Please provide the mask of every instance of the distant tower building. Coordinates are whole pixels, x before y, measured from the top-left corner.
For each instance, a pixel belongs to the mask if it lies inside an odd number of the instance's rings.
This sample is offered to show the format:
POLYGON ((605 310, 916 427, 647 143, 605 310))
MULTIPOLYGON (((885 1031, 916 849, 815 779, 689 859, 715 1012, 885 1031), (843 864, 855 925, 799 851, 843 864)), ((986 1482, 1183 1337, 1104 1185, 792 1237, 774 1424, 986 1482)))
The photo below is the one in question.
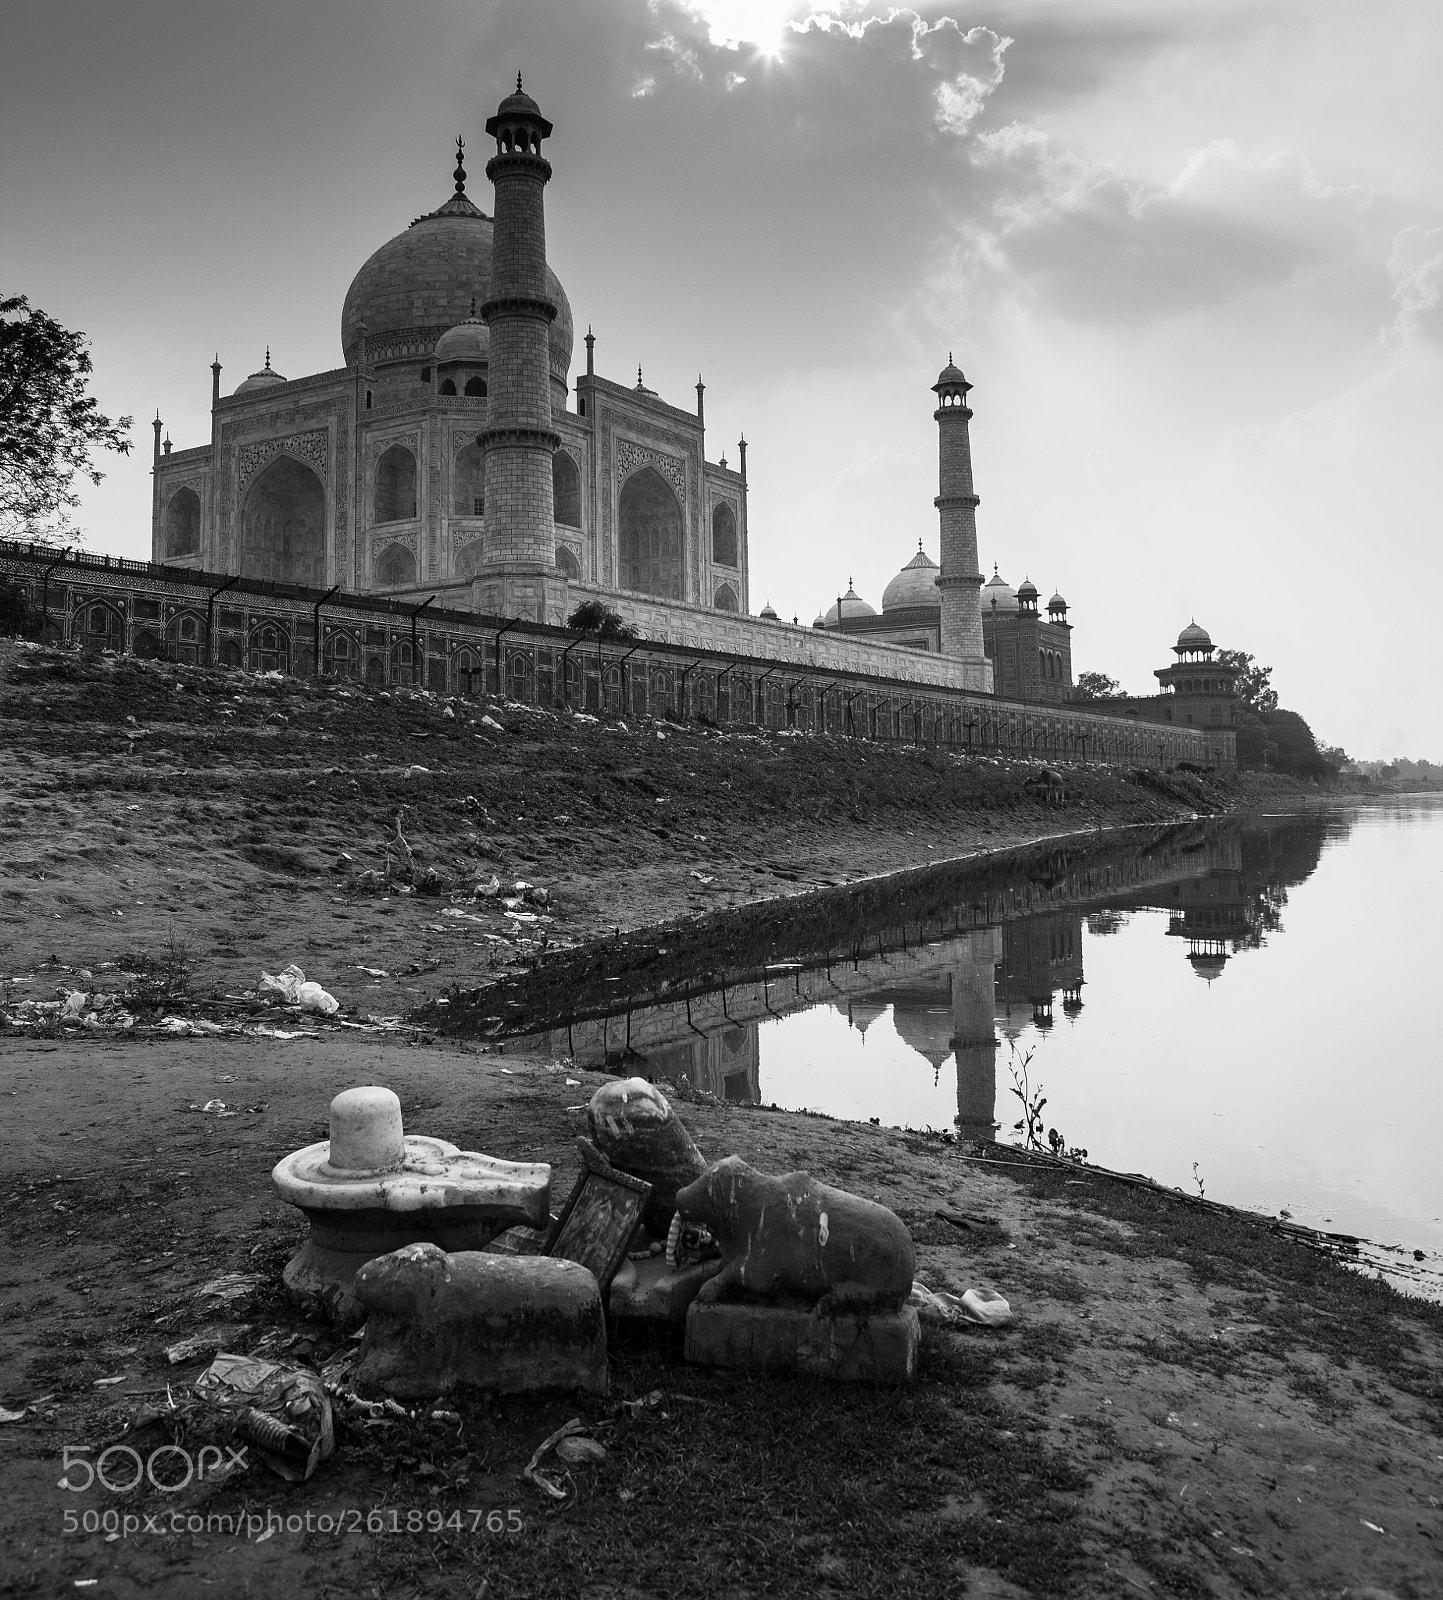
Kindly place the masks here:
POLYGON ((973 414, 965 400, 971 386, 950 358, 933 388, 939 399, 934 416, 939 428, 939 493, 934 502, 939 511, 941 535, 941 569, 936 581, 941 593, 941 654, 985 661, 979 596, 984 579, 979 569, 975 513, 980 498, 974 492, 968 425, 973 414))
POLYGON ((477 571, 477 609, 545 621, 554 605, 564 605, 566 586, 557 569, 552 460, 562 441, 553 426, 549 355, 550 327, 559 309, 548 291, 543 188, 553 172, 540 147, 553 130, 534 100, 523 92, 519 73, 516 92, 504 99, 484 129, 496 139, 496 151, 485 170, 496 188, 491 293, 479 310, 490 334, 488 418, 479 438, 484 452, 485 556, 477 571))

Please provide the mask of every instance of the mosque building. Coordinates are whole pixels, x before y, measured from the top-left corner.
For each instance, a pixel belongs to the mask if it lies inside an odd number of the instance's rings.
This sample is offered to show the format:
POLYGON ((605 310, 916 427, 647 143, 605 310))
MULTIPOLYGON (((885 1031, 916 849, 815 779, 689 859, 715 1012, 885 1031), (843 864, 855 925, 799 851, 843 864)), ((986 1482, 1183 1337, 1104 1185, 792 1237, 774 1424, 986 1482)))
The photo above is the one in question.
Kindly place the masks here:
POLYGON ((746 441, 738 442, 735 466, 708 456, 702 381, 693 407, 674 406, 645 385, 601 377, 588 329, 583 370, 574 374, 575 326, 569 297, 547 261, 543 194, 553 169, 543 150, 553 128, 519 81, 485 126, 496 145, 485 170, 496 195, 490 216, 468 194, 464 142, 458 139, 453 194, 377 249, 354 276, 341 310, 341 367, 293 379, 276 370, 272 357, 225 395, 218 356, 212 367, 210 443, 173 451, 156 418, 151 558, 167 566, 401 601, 561 625, 578 602, 599 597, 649 638, 986 692, 993 684, 983 639, 965 378, 950 360, 935 382, 942 564, 929 575, 926 661, 888 635, 836 642, 751 611, 746 441))

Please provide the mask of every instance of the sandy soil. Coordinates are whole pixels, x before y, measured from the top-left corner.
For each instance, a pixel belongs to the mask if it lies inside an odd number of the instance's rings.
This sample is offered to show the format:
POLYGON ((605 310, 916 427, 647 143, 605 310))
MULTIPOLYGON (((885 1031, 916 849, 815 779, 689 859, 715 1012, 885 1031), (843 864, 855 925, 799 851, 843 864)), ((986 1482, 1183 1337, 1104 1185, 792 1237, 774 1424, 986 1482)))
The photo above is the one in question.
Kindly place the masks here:
MULTIPOLYGON (((408 1128, 509 1157, 552 1162, 554 1200, 569 1192, 593 1074, 512 1051, 350 1030, 292 1038, 156 1038, 144 1022, 170 1009, 228 1016, 222 1001, 293 959, 328 985, 352 1020, 528 966, 546 940, 562 943, 1079 824, 1155 819, 1185 804, 1108 772, 1077 775, 1078 804, 1060 817, 1023 797, 1016 769, 820 740, 748 739, 574 722, 478 708, 356 695, 158 667, 91 666, 0 646, 0 969, 10 1003, 163 969, 166 944, 184 953, 184 985, 126 1034, 0 1030, 0 1090, 7 1111, 0 1405, 21 1418, 0 1424, 0 1593, 590 1596, 877 1594, 1427 1597, 1443 1593, 1443 1318, 1249 1220, 1233 1220, 1087 1172, 1034 1166, 999 1148, 963 1150, 914 1134, 692 1100, 678 1107, 705 1152, 796 1168, 891 1204, 914 1232, 921 1278, 935 1289, 996 1288, 1020 1315, 1007 1331, 928 1328, 920 1383, 906 1397, 740 1380, 684 1367, 674 1346, 617 1341, 610 1400, 460 1401, 456 1421, 419 1415, 382 1429, 342 1416, 336 1455, 309 1485, 290 1487, 260 1471, 178 1496, 58 1488, 66 1447, 98 1450, 197 1376, 205 1358, 170 1364, 165 1347, 195 1331, 319 1364, 344 1341, 286 1306, 277 1283, 304 1225, 274 1198, 268 1172, 280 1154, 323 1136, 327 1100, 347 1084, 384 1081, 401 1095, 408 1128), (402 1515, 399 1534, 150 1532, 144 1516, 327 1512, 352 1507, 402 1515), (569 1501, 557 1510, 517 1476, 537 1442, 578 1412, 609 1442, 604 1464, 574 1470, 569 1501), (447 882, 439 895, 361 892, 399 811, 408 842, 447 882), (469 888, 494 873, 547 886, 552 923, 519 923, 469 888), (518 1533, 404 1533, 409 1513, 516 1507, 518 1533), (143 1519, 124 1537, 65 1530, 66 1514, 113 1509, 143 1519), (199 1292, 223 1272, 259 1278, 243 1299, 218 1307, 199 1292), (940 1207, 980 1220, 970 1231, 936 1217, 940 1207)), ((1192 803, 1237 803, 1217 788, 1192 803)))

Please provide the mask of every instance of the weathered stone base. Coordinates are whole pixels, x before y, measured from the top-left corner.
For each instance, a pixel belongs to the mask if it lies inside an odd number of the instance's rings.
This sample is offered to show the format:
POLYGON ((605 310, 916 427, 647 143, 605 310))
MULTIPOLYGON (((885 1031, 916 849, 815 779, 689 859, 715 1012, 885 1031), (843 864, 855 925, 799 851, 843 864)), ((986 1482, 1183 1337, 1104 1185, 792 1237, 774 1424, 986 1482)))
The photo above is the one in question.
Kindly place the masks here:
POLYGON ((909 1306, 896 1313, 818 1317, 808 1311, 737 1302, 694 1300, 686 1315, 685 1358, 692 1363, 756 1372, 807 1373, 835 1380, 903 1384, 914 1380, 920 1341, 920 1327, 916 1311, 909 1306))
POLYGON ((668 1268, 663 1257, 658 1256, 644 1261, 623 1263, 612 1281, 608 1296, 608 1309, 613 1316, 680 1324, 706 1281, 722 1269, 720 1258, 675 1269, 668 1268))
POLYGON ((605 1394, 608 1384, 605 1329, 599 1285, 588 1269, 562 1259, 463 1252, 449 1255, 432 1244, 416 1244, 366 1264, 356 1276, 355 1295, 367 1313, 364 1340, 354 1374, 356 1386, 408 1398, 431 1398, 461 1384, 502 1393, 581 1389, 605 1394))

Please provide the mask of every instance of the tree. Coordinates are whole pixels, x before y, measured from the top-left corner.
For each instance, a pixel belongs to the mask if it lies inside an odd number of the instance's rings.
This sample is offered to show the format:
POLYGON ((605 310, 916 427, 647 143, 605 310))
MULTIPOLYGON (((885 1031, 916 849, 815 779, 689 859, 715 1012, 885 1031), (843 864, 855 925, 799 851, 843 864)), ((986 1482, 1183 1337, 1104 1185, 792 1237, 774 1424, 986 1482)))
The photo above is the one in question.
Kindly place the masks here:
POLYGON ((10 636, 23 637, 30 626, 30 613, 26 598, 18 583, 0 575, 0 637, 10 636))
POLYGON ((614 610, 598 600, 583 602, 576 607, 567 619, 566 627, 587 636, 607 640, 623 641, 637 639, 638 630, 614 610))
POLYGON ((1079 674, 1075 682, 1072 696, 1073 700, 1103 700, 1123 697, 1123 692, 1118 681, 1100 672, 1090 671, 1079 674))
POLYGON ((104 476, 90 461, 93 448, 129 453, 130 416, 113 421, 99 411, 96 400, 87 393, 92 366, 84 335, 68 331, 21 295, 0 299, 0 532, 15 537, 39 538, 61 536, 78 538, 68 515, 80 502, 71 484, 78 472, 97 485, 104 476))
POLYGON ((1251 654, 1236 650, 1218 650, 1218 660, 1223 665, 1242 669, 1237 682, 1239 697, 1245 706, 1263 716, 1276 712, 1278 708, 1278 694, 1271 686, 1272 668, 1259 665, 1251 654))

